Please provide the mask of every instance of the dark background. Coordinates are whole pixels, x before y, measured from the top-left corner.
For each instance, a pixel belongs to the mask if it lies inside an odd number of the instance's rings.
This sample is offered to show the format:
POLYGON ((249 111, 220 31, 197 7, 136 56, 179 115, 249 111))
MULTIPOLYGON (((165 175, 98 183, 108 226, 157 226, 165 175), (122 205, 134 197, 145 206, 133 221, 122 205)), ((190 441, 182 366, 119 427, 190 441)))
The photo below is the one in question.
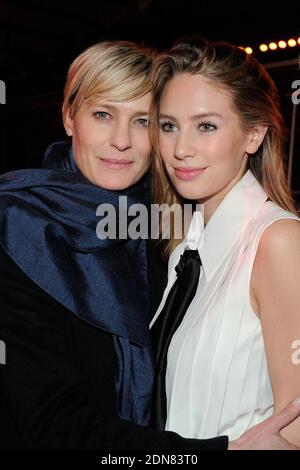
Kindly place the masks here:
MULTIPOLYGON (((168 47, 179 37, 186 34, 199 34, 213 40, 228 40, 237 45, 253 47, 256 57, 267 66, 279 88, 286 125, 290 130, 292 111, 292 81, 300 79, 300 46, 261 54, 258 49, 260 43, 300 36, 300 2, 283 2, 279 5, 269 2, 255 2, 245 1, 238 4, 227 2, 185 0, 180 2, 152 0, 87 0, 77 3, 66 1, 39 1, 33 0, 25 2, 9 0, 0 2, 0 79, 6 82, 6 105, 0 105, 0 173, 13 169, 40 166, 42 155, 48 144, 64 137, 60 111, 63 88, 68 67, 73 59, 85 48, 96 42, 107 39, 120 39, 135 40, 162 50, 168 47)), ((296 108, 297 121, 291 186, 298 199, 300 195, 300 166, 299 162, 300 140, 299 130, 300 126, 299 104, 296 108)), ((290 153, 288 141, 286 153, 290 153)))

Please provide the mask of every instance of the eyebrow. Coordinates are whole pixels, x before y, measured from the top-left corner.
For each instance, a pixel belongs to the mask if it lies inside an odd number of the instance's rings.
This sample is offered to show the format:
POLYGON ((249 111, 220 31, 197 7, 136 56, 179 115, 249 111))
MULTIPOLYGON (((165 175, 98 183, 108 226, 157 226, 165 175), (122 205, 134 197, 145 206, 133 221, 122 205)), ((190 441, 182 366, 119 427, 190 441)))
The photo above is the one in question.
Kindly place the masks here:
MULTIPOLYGON (((116 106, 108 104, 100 103, 95 103, 91 106, 98 108, 105 108, 110 109, 116 111, 118 111, 118 109, 116 106)), ((142 110, 140 111, 136 111, 133 115, 133 117, 145 115, 149 115, 149 111, 142 110)))
MULTIPOLYGON (((210 117, 217 117, 222 118, 222 117, 219 113, 215 112, 204 112, 206 113, 202 113, 191 116, 191 120, 197 120, 210 117)), ((176 119, 175 117, 170 115, 160 114, 159 117, 159 119, 168 119, 176 121, 176 119)))

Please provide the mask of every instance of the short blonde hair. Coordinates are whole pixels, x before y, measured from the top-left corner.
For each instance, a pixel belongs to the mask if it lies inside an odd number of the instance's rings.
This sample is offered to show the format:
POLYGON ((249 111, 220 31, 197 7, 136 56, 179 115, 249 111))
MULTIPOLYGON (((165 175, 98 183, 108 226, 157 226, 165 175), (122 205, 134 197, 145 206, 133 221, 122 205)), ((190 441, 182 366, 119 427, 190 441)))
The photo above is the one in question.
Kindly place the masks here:
POLYGON ((91 103, 99 97, 104 97, 113 101, 128 101, 136 99, 151 91, 151 83, 150 79, 152 64, 155 54, 154 50, 146 48, 134 43, 125 41, 105 41, 94 45, 82 52, 73 62, 68 71, 67 79, 64 90, 64 98, 62 110, 64 120, 68 111, 72 119, 83 102, 91 103))

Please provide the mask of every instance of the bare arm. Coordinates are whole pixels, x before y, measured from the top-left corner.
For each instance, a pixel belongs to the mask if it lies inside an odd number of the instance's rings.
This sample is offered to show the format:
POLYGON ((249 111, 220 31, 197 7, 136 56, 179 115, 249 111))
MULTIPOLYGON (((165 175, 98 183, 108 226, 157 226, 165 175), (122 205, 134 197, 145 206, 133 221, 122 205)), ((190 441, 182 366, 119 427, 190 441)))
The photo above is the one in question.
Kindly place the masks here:
MULTIPOLYGON (((300 339, 300 223, 295 220, 279 220, 266 229, 260 241, 254 265, 252 276, 252 287, 256 298, 260 316, 266 351, 269 373, 274 396, 275 414, 283 408, 290 401, 300 395, 300 365, 296 358, 294 347, 300 339)), ((300 419, 298 418, 280 432, 283 437, 296 446, 300 447, 300 419)))

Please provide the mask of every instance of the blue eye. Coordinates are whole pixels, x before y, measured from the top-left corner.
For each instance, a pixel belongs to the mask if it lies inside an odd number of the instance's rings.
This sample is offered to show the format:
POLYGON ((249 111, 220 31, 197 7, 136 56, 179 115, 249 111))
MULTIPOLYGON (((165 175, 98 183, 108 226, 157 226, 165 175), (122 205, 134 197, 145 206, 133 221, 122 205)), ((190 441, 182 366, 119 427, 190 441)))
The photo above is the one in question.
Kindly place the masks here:
POLYGON ((200 128, 201 132, 206 133, 214 131, 217 129, 217 126, 214 124, 210 122, 203 122, 199 124, 199 130, 200 128))
POLYGON ((107 112, 102 111, 98 111, 93 114, 97 117, 95 118, 97 118, 101 120, 105 120, 108 119, 109 115, 107 112))
POLYGON ((139 124, 143 127, 147 128, 149 124, 149 123, 148 119, 144 118, 140 118, 137 120, 138 124, 139 124))
POLYGON ((165 132, 174 132, 175 128, 176 128, 175 124, 172 123, 168 121, 164 122, 161 122, 160 125, 160 129, 165 132))

